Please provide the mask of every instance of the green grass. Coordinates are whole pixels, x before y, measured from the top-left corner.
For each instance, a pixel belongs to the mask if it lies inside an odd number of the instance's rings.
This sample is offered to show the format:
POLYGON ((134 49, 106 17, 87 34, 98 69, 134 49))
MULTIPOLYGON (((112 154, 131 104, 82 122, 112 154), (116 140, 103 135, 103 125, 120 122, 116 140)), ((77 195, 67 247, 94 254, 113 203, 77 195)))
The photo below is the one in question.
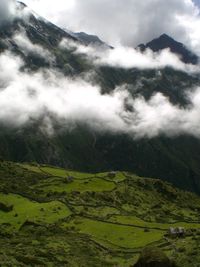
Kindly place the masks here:
POLYGON ((68 170, 60 168, 48 166, 44 166, 42 165, 38 167, 39 166, 34 166, 26 164, 22 164, 23 167, 29 170, 36 172, 43 172, 52 176, 60 177, 65 178, 69 176, 73 176, 76 179, 86 179, 90 178, 95 177, 95 174, 84 173, 73 171, 68 170))
POLYGON ((67 177, 67 171, 65 169, 50 167, 41 167, 43 166, 40 167, 42 171, 50 175, 54 176, 63 177, 63 178, 67 177))
POLYGON ((75 178, 80 179, 85 179, 92 178, 96 176, 96 174, 90 173, 84 173, 73 171, 67 171, 68 175, 69 175, 75 178))
POLYGON ((116 174, 114 178, 109 178, 108 176, 109 172, 99 173, 83 173, 75 171, 72 171, 60 168, 49 166, 43 166, 45 165, 38 166, 40 165, 36 166, 27 164, 21 164, 21 166, 22 166, 28 170, 29 170, 40 173, 45 173, 50 175, 53 176, 65 178, 69 176, 71 176, 75 179, 79 179, 98 178, 104 178, 110 180, 114 182, 121 182, 125 180, 126 178, 125 173, 121 172, 116 172, 116 174))
POLYGON ((57 193, 64 192, 69 193, 74 191, 79 192, 97 192, 112 191, 115 187, 115 183, 111 182, 102 179, 96 178, 92 178, 94 179, 74 180, 73 182, 69 183, 64 183, 61 181, 54 180, 54 181, 49 182, 41 184, 38 186, 35 187, 42 189, 40 190, 42 190, 47 193, 50 192, 59 192, 57 193))
POLYGON ((96 207, 79 206, 74 206, 75 212, 78 213, 83 213, 89 216, 97 217, 102 218, 106 218, 104 217, 110 216, 114 214, 120 214, 120 211, 117 209, 113 207, 104 206, 96 207))
POLYGON ((10 194, 6 195, 1 193, 0 196, 0 203, 4 203, 6 205, 13 205, 13 210, 8 212, 0 211, 0 224, 7 225, 9 229, 15 230, 19 230, 22 225, 27 221, 32 222, 39 224, 51 224, 56 222, 61 219, 65 218, 71 215, 70 210, 62 203, 58 201, 54 201, 47 203, 39 203, 31 201, 26 198, 22 197, 18 195, 10 194))
POLYGON ((19 166, 21 166, 26 169, 30 171, 32 171, 38 173, 42 173, 41 169, 37 166, 36 165, 24 164, 19 164, 19 166))
POLYGON ((102 242, 103 244, 112 245, 119 247, 133 249, 143 247, 151 243, 158 241, 163 238, 165 231, 152 230, 149 232, 145 232, 144 229, 128 226, 123 226, 110 223, 102 222, 94 220, 81 218, 77 218, 68 224, 64 224, 64 227, 75 227, 76 230, 80 232, 88 235, 94 240, 98 242, 102 242))
POLYGON ((113 181, 117 183, 122 182, 125 180, 126 180, 126 176, 125 173, 121 172, 116 172, 116 173, 115 177, 111 178, 109 176, 109 172, 106 172, 102 173, 97 173, 96 176, 101 178, 105 178, 109 180, 113 181))
POLYGON ((167 230, 171 227, 183 227, 186 229, 190 229, 194 228, 199 229, 200 227, 200 222, 199 224, 195 223, 180 222, 172 223, 162 223, 148 222, 141 219, 135 216, 127 216, 117 215, 113 215, 109 220, 110 222, 122 224, 127 225, 131 225, 146 228, 151 229, 155 229, 155 228, 163 230, 167 230))
POLYGON ((147 179, 125 172, 117 172, 113 177, 109 172, 92 174, 76 172, 45 165, 40 166, 35 164, 18 164, 2 161, 0 165, 0 205, 1 209, 0 214, 0 230, 3 240, 0 244, 0 262, 7 266, 19 266, 23 260, 26 265, 38 260, 42 266, 70 266, 77 267, 81 266, 98 267, 122 266, 127 267, 131 266, 136 262, 139 252, 144 246, 152 244, 161 246, 170 257, 176 257, 183 267, 190 267, 189 261, 194 250, 197 263, 199 259, 196 249, 200 243, 200 224, 196 223, 200 220, 200 198, 194 194, 179 190, 164 182, 154 179, 147 179), (163 237, 171 226, 184 226, 189 236, 182 240, 170 238, 166 241, 163 237), (175 254, 179 248, 188 253, 175 254), (10 240, 6 239, 7 234, 11 234, 10 240), (11 206, 14 210, 8 211, 11 206), (7 207, 7 212, 3 210, 7 207), (73 177, 72 181, 69 177, 73 177))

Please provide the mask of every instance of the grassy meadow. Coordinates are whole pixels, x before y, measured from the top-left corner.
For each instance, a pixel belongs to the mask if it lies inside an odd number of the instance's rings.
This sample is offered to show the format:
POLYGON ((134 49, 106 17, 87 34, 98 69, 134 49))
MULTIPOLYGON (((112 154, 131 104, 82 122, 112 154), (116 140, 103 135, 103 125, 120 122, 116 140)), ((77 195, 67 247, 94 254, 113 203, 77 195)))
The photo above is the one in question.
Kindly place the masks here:
POLYGON ((127 172, 93 173, 81 173, 50 166, 34 164, 21 164, 3 161, 0 164, 0 243, 0 262, 2 266, 72 266, 76 267, 83 266, 112 266, 127 267, 132 265, 136 262, 140 252, 144 247, 152 245, 160 247, 182 267, 189 267, 192 261, 196 262, 199 258, 197 249, 200 243, 200 198, 194 194, 179 190, 167 183, 154 179, 143 178, 127 172), (187 235, 182 239, 169 237, 168 232, 170 227, 184 227, 187 235))

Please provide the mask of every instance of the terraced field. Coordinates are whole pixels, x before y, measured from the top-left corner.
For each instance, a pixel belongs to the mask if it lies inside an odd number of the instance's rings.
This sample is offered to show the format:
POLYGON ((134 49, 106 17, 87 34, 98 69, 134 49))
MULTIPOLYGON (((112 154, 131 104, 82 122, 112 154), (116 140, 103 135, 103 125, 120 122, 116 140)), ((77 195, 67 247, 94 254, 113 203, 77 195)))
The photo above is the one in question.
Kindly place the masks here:
POLYGON ((2 161, 0 165, 0 232, 1 236, 0 243, 0 262, 2 266, 117 266, 124 267, 133 265, 136 261, 142 248, 149 245, 159 246, 173 259, 181 266, 191 266, 191 248, 193 248, 193 260, 198 260, 198 254, 195 249, 200 246, 200 198, 194 194, 181 191, 162 181, 138 177, 133 174, 122 172, 116 172, 92 174, 75 172, 50 166, 31 164, 20 164, 2 161), (167 234, 170 227, 185 227, 186 235, 184 239, 172 238, 167 234))
POLYGON ((71 215, 70 210, 62 203, 58 201, 54 201, 46 203, 40 203, 28 200, 29 199, 19 196, 21 195, 8 194, 4 194, 0 193, 0 203, 2 211, 0 207, 0 225, 4 225, 5 229, 9 228, 9 231, 17 231, 26 223, 50 224, 54 223, 59 220, 67 217, 71 215), (6 209, 7 207, 7 211, 5 211, 6 209))

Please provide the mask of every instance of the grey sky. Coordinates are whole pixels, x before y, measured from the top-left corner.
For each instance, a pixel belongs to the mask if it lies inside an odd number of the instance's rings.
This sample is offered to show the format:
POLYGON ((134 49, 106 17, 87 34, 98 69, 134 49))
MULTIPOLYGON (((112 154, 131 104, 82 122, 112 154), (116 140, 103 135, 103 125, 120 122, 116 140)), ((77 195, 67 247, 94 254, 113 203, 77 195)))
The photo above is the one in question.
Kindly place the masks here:
POLYGON ((147 0, 143 1, 133 0, 69 0, 59 0, 55 1, 43 0, 25 0, 23 1, 38 13, 62 27, 75 31, 84 31, 98 35, 101 38, 112 45, 123 44, 121 45, 135 46, 140 43, 148 41, 158 36, 163 33, 167 33, 178 40, 182 41, 195 50, 199 52, 200 50, 198 43, 200 43, 200 36, 199 31, 200 19, 198 15, 199 10, 198 9, 191 0, 147 0))
POLYGON ((200 6, 200 0, 193 0, 195 4, 198 4, 196 5, 200 6))

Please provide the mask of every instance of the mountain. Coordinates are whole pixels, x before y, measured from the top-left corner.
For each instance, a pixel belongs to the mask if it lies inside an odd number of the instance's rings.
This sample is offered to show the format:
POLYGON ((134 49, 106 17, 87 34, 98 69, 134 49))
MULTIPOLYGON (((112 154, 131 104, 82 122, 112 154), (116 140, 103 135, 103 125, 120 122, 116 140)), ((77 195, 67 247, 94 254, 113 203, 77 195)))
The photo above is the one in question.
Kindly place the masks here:
POLYGON ((185 267, 196 266, 200 259, 198 247, 200 240, 200 198, 194 194, 182 191, 167 183, 156 179, 150 179, 139 177, 131 173, 122 172, 100 173, 92 174, 76 172, 45 165, 21 164, 10 162, 0 161, 0 262, 1 266, 62 266, 66 267, 70 266, 79 267, 83 266, 94 267, 110 267, 119 266, 128 267, 133 266, 139 260, 136 266, 169 266, 163 264, 163 253, 158 249, 144 250, 139 258, 140 251, 147 246, 156 246, 165 251, 170 258, 176 262, 176 267, 185 267), (169 234, 169 228, 183 227, 185 235, 181 238, 169 234))
MULTIPOLYGON (((144 138, 137 140, 126 134, 118 133, 99 132, 94 130, 82 123, 77 123, 75 128, 62 127, 63 122, 55 119, 54 126, 58 131, 52 136, 43 131, 41 127, 41 120, 35 121, 31 120, 29 124, 17 129, 1 123, 0 128, 0 155, 3 159, 21 162, 35 162, 60 166, 85 172, 97 172, 117 170, 133 172, 140 176, 164 179, 185 190, 190 190, 200 194, 200 140, 184 134, 173 138, 169 138, 162 135, 151 139, 144 138)), ((61 49, 59 45, 62 38, 79 44, 79 39, 33 13, 27 21, 17 17, 12 23, 0 28, 0 52, 10 51, 23 58, 26 64, 25 71, 32 73, 43 68, 60 70, 65 76, 74 77, 84 77, 89 73, 93 73, 93 82, 102 88, 102 94, 112 92, 118 86, 127 85, 132 96, 142 95, 146 100, 159 91, 173 103, 183 107, 187 104, 185 97, 185 90, 200 85, 200 78, 195 75, 179 71, 168 67, 159 70, 155 69, 125 69, 117 67, 101 66, 94 65, 91 61, 69 48, 61 49), (37 54, 23 50, 13 37, 21 31, 25 33, 28 39, 32 44, 37 45, 50 52, 53 61, 49 61, 37 54)), ((21 5, 22 9, 27 7, 21 5)))
POLYGON ((148 48, 152 50, 153 52, 157 52, 167 48, 169 48, 171 52, 177 54, 181 59, 184 63, 189 64, 197 64, 199 60, 197 56, 189 50, 181 43, 176 41, 172 38, 166 34, 162 34, 161 36, 155 39, 154 39, 146 44, 141 44, 137 47, 142 51, 144 51, 148 48))
POLYGON ((78 32, 74 34, 76 35, 75 36, 79 39, 86 43, 87 44, 94 44, 101 45, 105 45, 105 43, 99 39, 99 37, 95 35, 90 35, 83 32, 78 32))
POLYGON ((30 12, 26 5, 20 2, 17 2, 18 11, 24 12, 28 14, 28 18, 23 18, 24 14, 22 12, 21 16, 16 17, 13 22, 6 25, 0 26, 0 52, 10 51, 15 54, 21 57, 25 62, 28 69, 36 70, 42 67, 50 67, 58 69, 64 73, 70 72, 71 75, 72 70, 77 73, 79 73, 81 68, 81 64, 77 58, 77 56, 72 54, 70 56, 70 69, 65 63, 59 47, 60 42, 65 39, 75 42, 80 42, 77 38, 69 34, 65 31, 48 21, 40 17, 36 14, 30 12), (32 53, 31 51, 24 51, 16 41, 16 40, 12 38, 20 33, 23 33, 33 45, 38 45, 45 50, 50 52, 55 59, 51 64, 43 56, 36 53, 32 53))
MULTIPOLYGON (((69 127, 64 120, 45 110, 38 119, 30 118, 28 124, 18 127, 1 120, 0 127, 0 266, 67 266, 78 267, 85 266, 92 267, 137 266, 156 265, 164 267, 165 262, 178 267, 196 266, 200 261, 199 249, 200 235, 200 139, 184 134, 168 137, 161 135, 157 137, 135 139, 129 134, 94 130, 83 121, 75 123, 69 127), (52 126, 56 131, 48 133, 43 122, 46 114, 52 119, 52 126)), ((76 53, 75 47, 84 44, 83 40, 63 30, 33 13, 28 16, 19 16, 12 21, 0 28, 0 55, 12 55, 12 58, 21 57, 26 64, 21 66, 19 60, 14 63, 19 65, 20 69, 15 75, 25 77, 36 77, 38 81, 42 72, 47 77, 53 73, 59 76, 52 83, 56 87, 60 77, 70 82, 77 79, 90 78, 90 82, 102 89, 102 94, 108 93, 112 96, 114 88, 126 85, 132 98, 139 97, 148 100, 159 91, 172 103, 184 109, 189 104, 185 96, 188 88, 200 87, 200 76, 193 73, 188 73, 168 67, 159 69, 128 69, 103 65, 97 65, 80 53, 76 53), (61 44, 64 39, 67 45, 63 48, 61 44)), ((3 71, 0 90, 4 93, 8 79, 6 56, 1 67, 3 71)), ((29 78, 27 92, 32 99, 37 98, 36 87, 29 78)), ((9 87, 11 91, 19 88, 25 80, 21 79, 17 87, 9 87)), ((26 10, 26 6, 19 2, 18 7, 20 11, 26 10)), ((60 91, 65 94, 65 82, 60 91)), ((131 109, 127 100, 127 111, 131 109)), ((6 105, 5 110, 1 108, 1 112, 7 112, 6 105)), ((52 97, 52 104, 57 105, 52 97)), ((32 103, 27 107, 32 108, 32 103)), ((23 116, 27 115, 24 111, 23 116)))
POLYGON ((86 32, 72 32, 68 30, 64 30, 67 32, 71 35, 76 38, 80 41, 86 45, 91 45, 102 46, 106 48, 112 48, 112 47, 108 45, 99 38, 98 36, 85 33, 86 32))

